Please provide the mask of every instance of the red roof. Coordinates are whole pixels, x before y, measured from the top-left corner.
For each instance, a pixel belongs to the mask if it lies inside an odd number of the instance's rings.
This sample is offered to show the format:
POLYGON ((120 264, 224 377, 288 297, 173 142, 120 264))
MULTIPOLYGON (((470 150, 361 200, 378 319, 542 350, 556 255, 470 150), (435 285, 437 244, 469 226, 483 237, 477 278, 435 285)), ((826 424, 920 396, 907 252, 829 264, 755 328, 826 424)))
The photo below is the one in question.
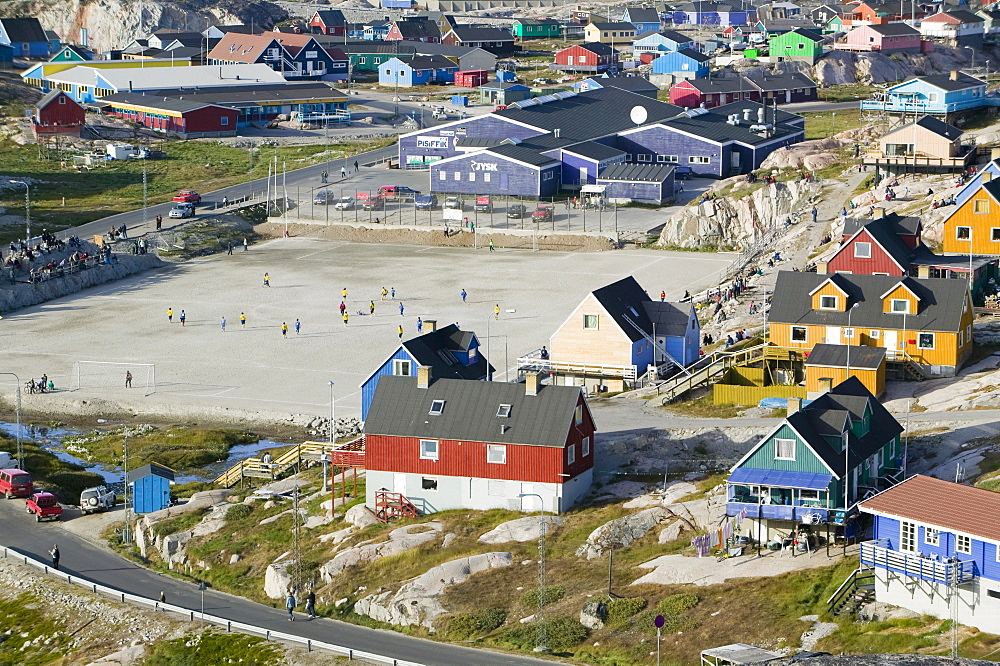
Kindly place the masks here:
POLYGON ((1000 493, 920 475, 916 475, 895 486, 859 504, 859 509, 878 515, 923 523, 946 530, 1000 542, 1000 522, 994 518, 1000 514, 1000 493))

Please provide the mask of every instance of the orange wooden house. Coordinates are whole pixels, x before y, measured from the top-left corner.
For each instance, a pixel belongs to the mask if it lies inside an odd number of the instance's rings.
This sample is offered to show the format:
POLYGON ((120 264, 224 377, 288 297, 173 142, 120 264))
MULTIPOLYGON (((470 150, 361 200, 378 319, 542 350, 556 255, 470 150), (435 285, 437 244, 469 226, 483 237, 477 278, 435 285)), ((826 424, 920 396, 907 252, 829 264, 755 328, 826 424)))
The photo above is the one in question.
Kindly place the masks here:
POLYGON ((945 221, 942 242, 942 250, 947 253, 957 253, 979 255, 1000 255, 1000 179, 992 179, 982 183, 978 190, 957 207, 945 221))

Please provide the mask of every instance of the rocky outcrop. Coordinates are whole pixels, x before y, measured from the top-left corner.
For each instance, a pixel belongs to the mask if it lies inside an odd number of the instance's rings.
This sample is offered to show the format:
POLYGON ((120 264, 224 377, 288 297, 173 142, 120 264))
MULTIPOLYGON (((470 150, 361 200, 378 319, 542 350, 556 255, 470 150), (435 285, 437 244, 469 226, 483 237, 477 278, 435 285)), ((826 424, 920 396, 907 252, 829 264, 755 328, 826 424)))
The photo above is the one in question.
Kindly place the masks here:
POLYGON ((757 189, 747 196, 739 196, 741 190, 752 186, 741 176, 721 181, 716 187, 720 189, 732 186, 731 195, 711 200, 683 209, 666 221, 658 241, 659 245, 674 246, 693 249, 706 247, 743 248, 757 240, 775 225, 783 223, 790 212, 804 209, 819 192, 818 184, 801 181, 780 182, 757 189))
POLYGON ((502 523, 479 537, 478 542, 486 544, 496 544, 512 542, 524 542, 537 540, 541 534, 546 534, 563 523, 564 518, 559 516, 545 516, 540 519, 536 517, 525 517, 502 523))
POLYGON ((229 490, 212 490, 195 493, 186 503, 144 515, 135 524, 135 540, 140 553, 144 557, 148 557, 155 551, 168 567, 173 570, 187 566, 188 560, 184 548, 192 537, 215 533, 224 525, 226 513, 235 505, 224 501, 229 490), (192 511, 202 509, 210 506, 210 512, 191 530, 160 536, 154 529, 158 522, 192 511))
POLYGON ((447 613, 437 597, 448 587, 465 582, 471 575, 491 569, 512 566, 512 555, 507 552, 491 552, 450 561, 432 568, 422 575, 403 584, 396 592, 388 591, 371 595, 359 600, 354 607, 355 612, 383 622, 401 626, 421 625, 433 631, 435 619, 447 613))
POLYGON ((643 536, 657 525, 673 515, 670 510, 660 507, 654 507, 633 514, 612 520, 594 530, 589 536, 585 543, 578 548, 575 555, 589 559, 594 559, 602 556, 607 549, 624 547, 643 536))
POLYGON ((592 630, 598 630, 603 628, 608 616, 608 610, 606 602, 592 601, 585 604, 581 611, 579 620, 582 625, 592 630))
POLYGON ((293 574, 292 569, 294 568, 296 561, 282 559, 289 554, 285 553, 279 559, 268 566, 265 572, 264 591, 267 596, 272 599, 285 599, 292 585, 293 574))
POLYGON ((344 521, 357 527, 362 528, 380 523, 374 515, 364 504, 359 504, 352 507, 345 512, 344 521))
POLYGON ((350 567, 357 564, 371 562, 381 558, 396 555, 429 542, 437 538, 444 527, 440 522, 433 521, 427 523, 404 526, 391 531, 387 541, 376 543, 367 543, 347 549, 337 554, 333 559, 320 568, 321 579, 327 584, 350 567))

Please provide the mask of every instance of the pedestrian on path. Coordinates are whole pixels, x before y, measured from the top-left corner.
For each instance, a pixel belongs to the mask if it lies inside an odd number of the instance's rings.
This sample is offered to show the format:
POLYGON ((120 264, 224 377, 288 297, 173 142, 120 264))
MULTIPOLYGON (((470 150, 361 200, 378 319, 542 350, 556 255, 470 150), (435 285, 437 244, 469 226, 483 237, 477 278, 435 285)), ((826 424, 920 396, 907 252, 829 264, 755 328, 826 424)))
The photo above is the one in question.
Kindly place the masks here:
POLYGON ((342 301, 339 307, 339 309, 342 315, 346 310, 346 304, 342 301))
POLYGON ((161 231, 162 227, 162 215, 157 215, 156 218, 156 231, 161 231))
POLYGON ((345 179, 347 177, 347 173, 346 168, 345 166, 342 166, 341 171, 341 175, 342 179, 345 179))
POLYGON ((661 290, 660 296, 661 302, 665 302, 666 295, 664 290, 661 290))
POLYGON ((497 303, 494 309, 495 320, 499 320, 500 308, 498 304, 497 303))
POLYGON ((285 606, 288 612, 288 621, 294 621, 293 611, 296 605, 296 601, 293 594, 289 593, 286 599, 285 606))
POLYGON ((228 207, 229 205, 229 201, 227 196, 224 196, 222 202, 222 206, 224 207, 228 207))
POLYGON ((386 296, 388 295, 388 291, 384 286, 381 291, 381 300, 385 301, 386 296))
POLYGON ((241 312, 240 319, 241 328, 245 330, 247 318, 245 314, 246 313, 241 312))
POLYGON ((348 313, 346 311, 342 312, 342 316, 344 325, 346 326, 348 325, 349 317, 348 313))
POLYGON ((489 243, 489 251, 492 252, 490 253, 495 252, 495 245, 493 240, 491 239, 489 243))
POLYGON ((224 315, 221 319, 220 324, 222 332, 226 332, 226 319, 224 315))
POLYGON ((401 316, 405 315, 404 314, 404 304, 401 302, 400 301, 399 307, 399 311, 401 316))
POLYGON ((311 590, 307 596, 305 609, 311 620, 316 617, 315 608, 315 594, 313 590, 311 590))
POLYGON ((354 168, 355 172, 358 172, 359 170, 359 163, 356 159, 354 162, 354 168))
POLYGON ((287 323, 283 322, 281 327, 281 331, 283 339, 287 339, 288 327, 287 323))
POLYGON ((233 253, 233 245, 231 241, 229 241, 228 244, 228 250, 227 254, 231 256, 233 253))
POLYGON ((395 299, 395 289, 393 286, 390 293, 392 299, 395 299))
POLYGON ((263 281, 263 286, 266 287, 270 287, 270 280, 269 275, 267 272, 264 274, 263 281))
POLYGON ((184 310, 182 309, 179 316, 179 320, 183 328, 185 326, 186 318, 186 314, 184 310))
POLYGON ((321 183, 323 184, 327 184, 328 180, 328 172, 325 170, 321 172, 321 183))
POLYGON ((417 327, 417 332, 420 333, 422 332, 423 323, 421 317, 418 316, 417 320, 416 329, 417 327))
POLYGON ((465 303, 467 298, 467 293, 465 289, 463 288, 460 294, 462 299, 463 303, 465 303))
POLYGON ((59 569, 60 552, 57 544, 54 544, 50 551, 50 555, 52 560, 53 567, 57 572, 59 569))
POLYGON ((248 239, 245 237, 244 236, 243 243, 243 247, 244 251, 247 251, 248 249, 248 239))
POLYGON ((296 335, 299 335, 301 326, 301 321, 297 318, 294 325, 295 329, 296 335))
POLYGON ((159 596, 158 600, 160 604, 165 604, 166 602, 166 598, 165 591, 161 590, 159 596))
POLYGON ((342 296, 345 301, 348 296, 348 291, 346 287, 344 287, 342 291, 342 296))
POLYGON ((397 331, 398 337, 401 341, 401 339, 403 335, 403 328, 400 324, 397 331))
POLYGON ((167 313, 168 319, 168 323, 172 323, 173 312, 172 308, 168 307, 167 313))
POLYGON ((125 376, 125 387, 127 388, 131 388, 132 386, 132 380, 133 378, 131 373, 130 370, 127 370, 125 376))
POLYGON ((374 315, 375 310, 375 306, 373 301, 370 301, 370 315, 374 315))

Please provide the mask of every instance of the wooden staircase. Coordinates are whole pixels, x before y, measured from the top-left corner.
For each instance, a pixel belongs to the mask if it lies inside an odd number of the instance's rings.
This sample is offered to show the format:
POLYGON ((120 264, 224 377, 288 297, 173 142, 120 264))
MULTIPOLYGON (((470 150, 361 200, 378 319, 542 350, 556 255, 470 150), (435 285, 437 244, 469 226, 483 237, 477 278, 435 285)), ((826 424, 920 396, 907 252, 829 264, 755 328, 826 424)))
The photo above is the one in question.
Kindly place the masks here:
POLYGON ((839 615, 856 614, 865 604, 869 603, 875 599, 875 576, 874 569, 862 567, 852 573, 831 597, 828 601, 828 608, 832 615, 839 615))
POLYGON ((259 456, 246 459, 239 462, 215 479, 215 483, 224 487, 229 488, 247 479, 259 478, 269 480, 275 480, 293 468, 300 469, 303 461, 321 461, 328 458, 335 445, 325 442, 308 441, 291 447, 281 452, 269 463, 265 464, 259 456))
POLYGON ((387 523, 394 518, 412 518, 419 517, 420 513, 416 506, 407 498, 401 493, 395 493, 384 489, 376 490, 375 497, 375 507, 374 514, 377 519, 383 523, 387 523))
POLYGON ((729 368, 747 364, 762 357, 768 345, 760 344, 736 351, 717 351, 688 367, 689 374, 672 377, 658 387, 658 395, 663 396, 662 404, 666 405, 674 401, 690 391, 706 384, 714 383, 721 379, 729 368))

